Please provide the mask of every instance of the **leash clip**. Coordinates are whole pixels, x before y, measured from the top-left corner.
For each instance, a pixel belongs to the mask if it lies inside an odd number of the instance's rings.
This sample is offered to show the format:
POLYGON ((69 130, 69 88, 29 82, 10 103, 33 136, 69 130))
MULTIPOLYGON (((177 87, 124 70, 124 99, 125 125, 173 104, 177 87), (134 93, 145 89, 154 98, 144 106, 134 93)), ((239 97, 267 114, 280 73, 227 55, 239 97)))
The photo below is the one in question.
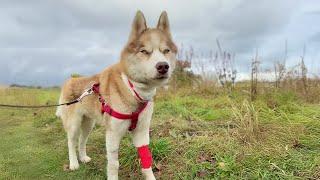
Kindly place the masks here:
POLYGON ((80 94, 82 95, 78 98, 77 99, 78 102, 81 102, 83 98, 87 96, 92 94, 94 91, 93 92, 93 87, 89 87, 91 88, 85 89, 86 90, 82 93, 84 94, 80 94))

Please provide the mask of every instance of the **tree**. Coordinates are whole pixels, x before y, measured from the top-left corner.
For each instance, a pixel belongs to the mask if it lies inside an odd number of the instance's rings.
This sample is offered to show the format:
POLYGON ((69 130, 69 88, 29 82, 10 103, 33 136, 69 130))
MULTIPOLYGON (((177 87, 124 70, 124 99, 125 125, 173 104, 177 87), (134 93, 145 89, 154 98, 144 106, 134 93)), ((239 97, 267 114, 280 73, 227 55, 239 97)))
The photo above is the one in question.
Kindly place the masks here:
POLYGON ((278 88, 280 87, 280 84, 284 77, 285 77, 286 72, 286 68, 287 52, 287 41, 286 39, 285 44, 284 57, 282 61, 280 60, 275 62, 274 65, 275 81, 275 87, 278 88))
POLYGON ((258 56, 258 48, 256 51, 256 54, 254 58, 252 58, 251 67, 251 84, 250 89, 251 101, 255 100, 258 92, 257 93, 258 85, 258 78, 259 68, 260 62, 258 56))
POLYGON ((304 46, 303 49, 303 53, 301 57, 300 70, 301 68, 301 79, 303 87, 304 93, 306 94, 308 89, 307 78, 307 73, 308 71, 304 61, 305 56, 306 46, 304 46))

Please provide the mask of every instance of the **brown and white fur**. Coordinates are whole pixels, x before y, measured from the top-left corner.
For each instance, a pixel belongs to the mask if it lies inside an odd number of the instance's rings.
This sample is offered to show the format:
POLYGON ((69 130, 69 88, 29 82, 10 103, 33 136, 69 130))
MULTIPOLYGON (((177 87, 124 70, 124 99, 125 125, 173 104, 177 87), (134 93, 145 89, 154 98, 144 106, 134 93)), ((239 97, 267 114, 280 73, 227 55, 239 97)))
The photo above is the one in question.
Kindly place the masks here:
MULTIPOLYGON (((90 77, 85 77, 71 78, 63 85, 59 102, 62 103, 71 101, 79 97, 82 93, 84 89, 95 83, 100 83, 100 93, 111 107, 116 111, 127 114, 135 111, 138 107, 140 102, 136 98, 128 83, 128 79, 132 82, 137 92, 142 98, 150 101, 144 111, 140 114, 136 129, 132 131, 133 143, 136 147, 149 144, 149 133, 150 123, 153 111, 153 98, 156 92, 156 88, 167 83, 175 67, 177 49, 172 40, 167 13, 163 12, 160 17, 156 28, 147 28, 146 21, 142 12, 138 11, 135 16, 128 42, 121 54, 121 58, 119 62, 107 68, 100 73, 90 77), (165 63, 169 66, 168 71, 164 73, 159 71, 158 64, 165 63)), ((105 114, 101 114, 101 105, 96 94, 93 94, 84 98, 81 103, 74 104, 69 106, 62 106, 57 109, 56 115, 61 117, 68 139, 69 159, 70 163, 69 166, 70 170, 75 170, 79 168, 78 158, 81 162, 86 163, 91 160, 86 151, 86 145, 88 137, 96 122, 101 121, 105 124, 106 130, 107 168, 107 175, 108 179, 118 179, 118 170, 119 166, 118 155, 119 145, 122 138, 128 130, 130 124, 130 120, 120 120, 105 114), (78 144, 79 157, 77 158, 76 148, 78 144)), ((141 169, 146 179, 155 179, 151 168, 146 169, 141 169)))

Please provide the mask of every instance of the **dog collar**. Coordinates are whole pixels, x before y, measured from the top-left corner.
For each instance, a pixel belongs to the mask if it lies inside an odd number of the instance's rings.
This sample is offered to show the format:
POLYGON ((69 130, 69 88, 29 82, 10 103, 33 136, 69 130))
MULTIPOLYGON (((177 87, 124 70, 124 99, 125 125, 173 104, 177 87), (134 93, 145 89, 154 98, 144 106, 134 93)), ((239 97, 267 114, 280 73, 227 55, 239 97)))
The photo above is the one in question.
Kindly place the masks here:
POLYGON ((129 127, 129 131, 131 131, 135 129, 137 124, 140 113, 147 107, 148 103, 149 102, 141 98, 141 96, 136 92, 132 83, 128 80, 130 87, 133 91, 137 99, 141 101, 142 103, 138 108, 138 109, 130 114, 125 114, 115 111, 111 106, 107 104, 105 100, 100 93, 99 89, 100 85, 99 83, 94 84, 92 87, 92 91, 99 95, 99 100, 101 104, 101 112, 102 114, 106 113, 113 117, 114 117, 121 120, 131 120, 131 123, 129 127))

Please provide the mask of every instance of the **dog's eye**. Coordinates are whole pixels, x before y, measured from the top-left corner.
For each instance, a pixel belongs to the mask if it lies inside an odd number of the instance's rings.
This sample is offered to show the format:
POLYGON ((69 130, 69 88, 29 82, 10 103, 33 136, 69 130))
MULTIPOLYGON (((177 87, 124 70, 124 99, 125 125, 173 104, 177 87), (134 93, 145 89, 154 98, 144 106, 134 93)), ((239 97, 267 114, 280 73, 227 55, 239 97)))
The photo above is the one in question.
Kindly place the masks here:
POLYGON ((143 49, 141 50, 140 51, 140 52, 146 55, 149 55, 150 54, 147 50, 143 49))
POLYGON ((167 54, 171 51, 169 49, 165 49, 164 51, 163 49, 163 54, 167 54))

